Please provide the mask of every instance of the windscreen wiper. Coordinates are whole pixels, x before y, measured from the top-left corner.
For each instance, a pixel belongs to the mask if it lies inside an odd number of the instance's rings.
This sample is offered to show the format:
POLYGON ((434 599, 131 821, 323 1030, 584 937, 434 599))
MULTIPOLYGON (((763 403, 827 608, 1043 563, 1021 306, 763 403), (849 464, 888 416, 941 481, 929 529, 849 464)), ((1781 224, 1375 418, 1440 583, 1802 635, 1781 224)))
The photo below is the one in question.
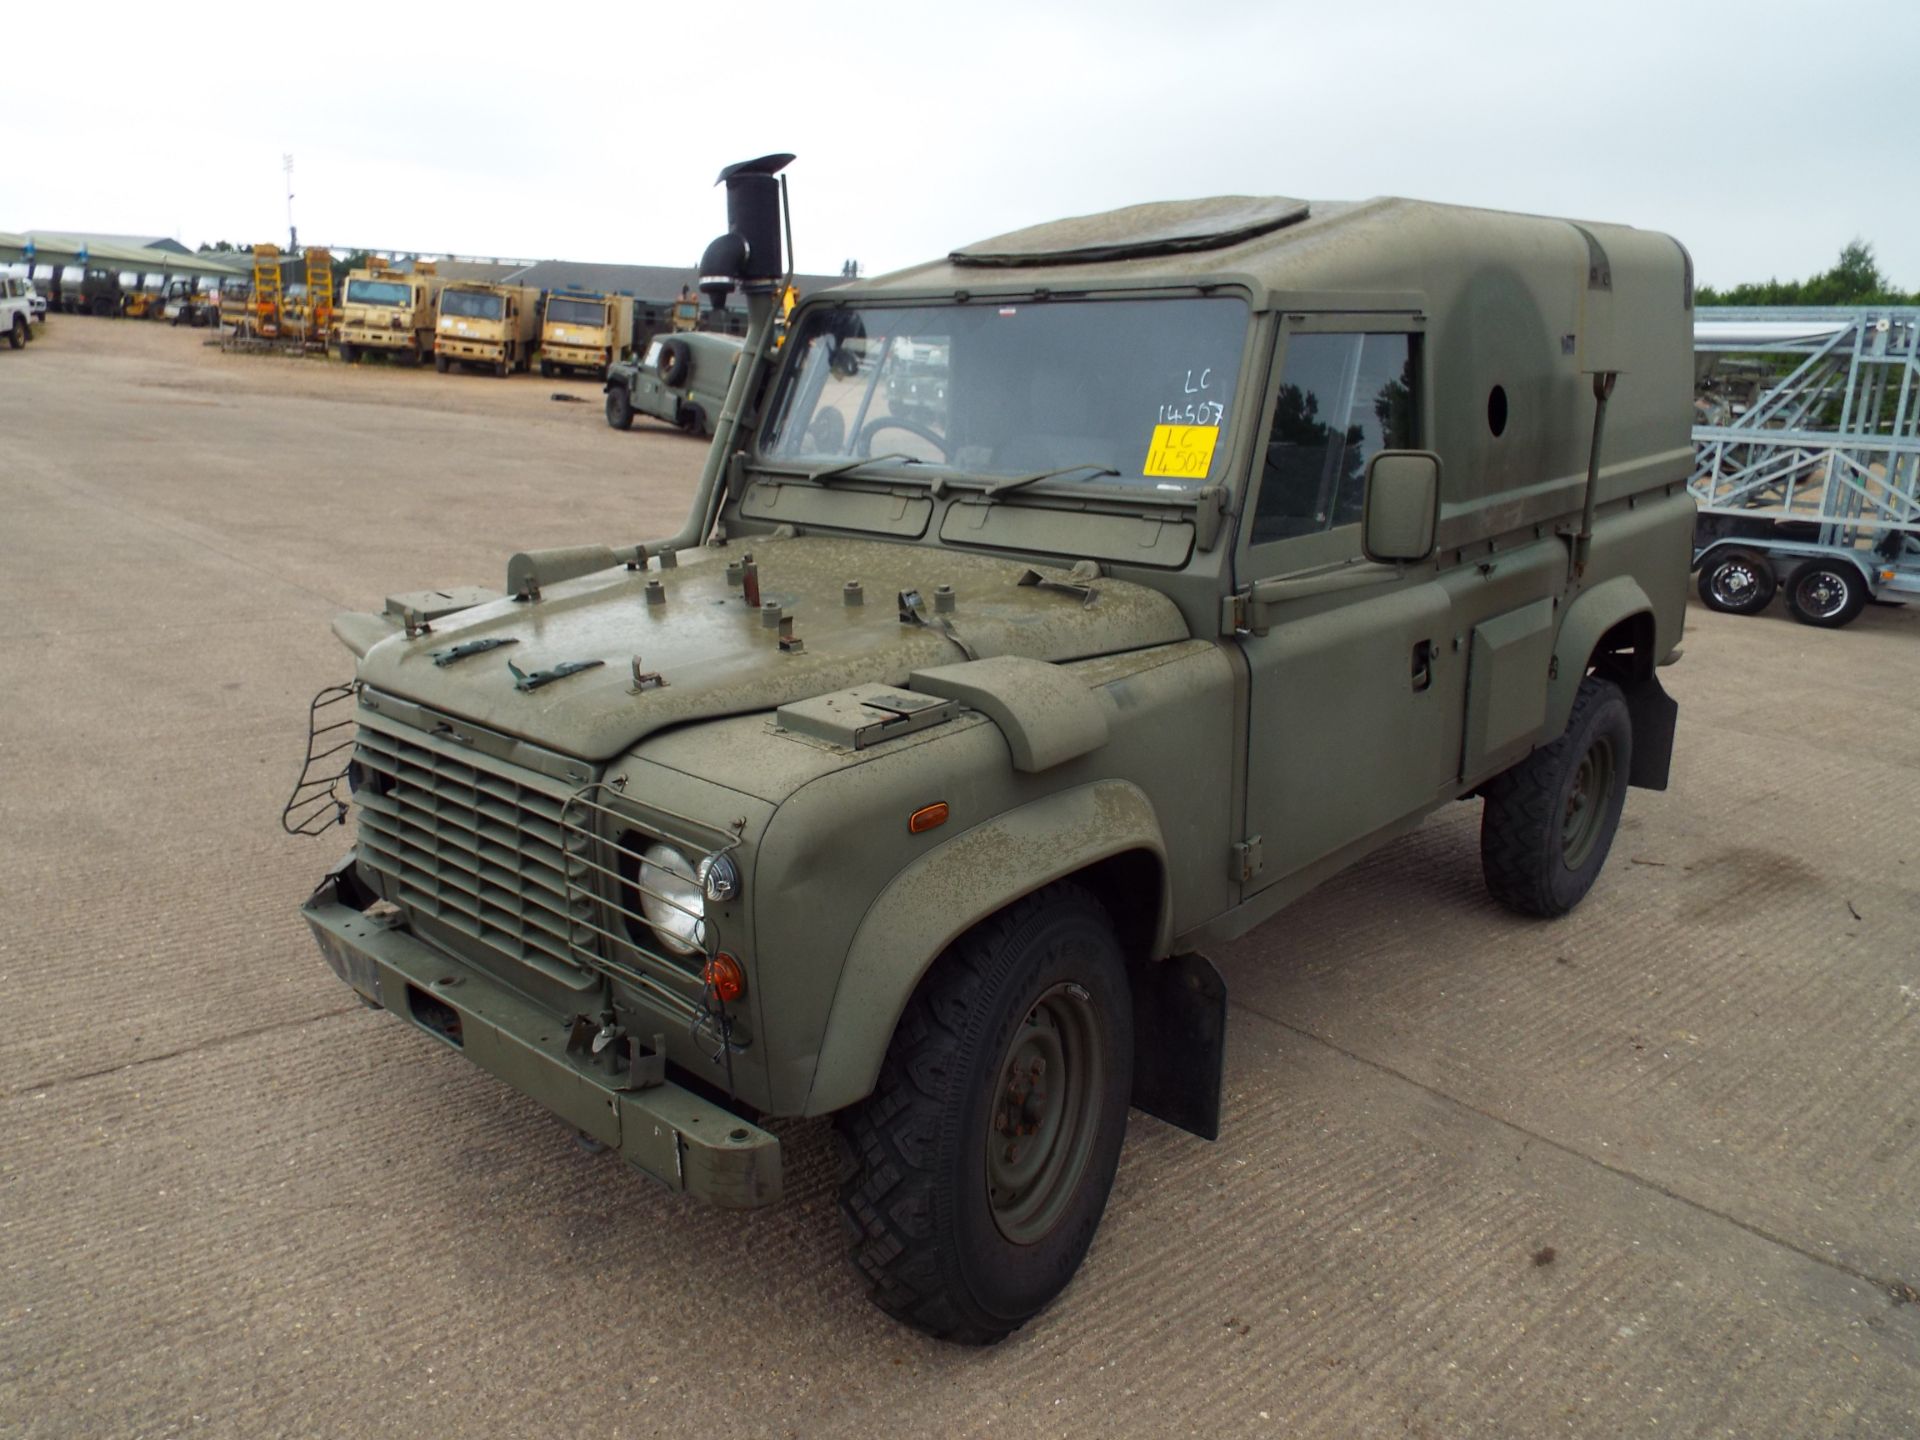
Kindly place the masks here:
POLYGON ((1122 472, 1100 462, 1083 462, 1077 464, 1045 470, 1002 480, 988 486, 981 492, 985 498, 991 500, 1011 491, 1042 481, 1082 471, 1092 471, 1093 475, 1089 477, 1110 476, 1118 477, 1122 472))
POLYGON ((899 452, 877 456, 863 457, 813 473, 809 477, 814 483, 823 485, 830 480, 847 475, 866 466, 892 461, 902 461, 912 465, 922 463, 919 458, 899 452))

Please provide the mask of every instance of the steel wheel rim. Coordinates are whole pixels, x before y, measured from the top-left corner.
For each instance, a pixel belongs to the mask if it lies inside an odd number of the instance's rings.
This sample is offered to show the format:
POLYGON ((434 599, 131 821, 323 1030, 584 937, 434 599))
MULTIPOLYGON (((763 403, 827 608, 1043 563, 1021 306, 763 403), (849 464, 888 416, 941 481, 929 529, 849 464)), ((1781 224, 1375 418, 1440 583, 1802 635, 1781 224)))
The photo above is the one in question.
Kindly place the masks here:
POLYGON ((1611 740, 1602 737, 1596 739, 1581 758, 1568 791, 1563 815, 1562 846, 1564 862, 1569 870, 1581 869, 1591 855, 1603 826, 1613 787, 1615 759, 1611 740))
POLYGON ((986 1138, 986 1179, 989 1204, 996 1227, 1008 1241, 1024 1245, 1036 1243, 1050 1233, 1070 1205, 1089 1162, 1097 1134, 1107 1059, 1091 996, 1078 984, 1062 983, 1050 987, 1033 1004, 1015 1032, 997 1069, 986 1138))
POLYGON ((1847 603, 1849 592, 1845 579, 1832 571, 1820 570, 1803 578, 1796 588, 1801 607, 1807 613, 1821 619, 1828 619, 1840 613, 1847 603))
POLYGON ((1750 602, 1759 585, 1758 575, 1750 564, 1742 560, 1730 560, 1717 567, 1710 581, 1710 588, 1715 599, 1724 606, 1737 607, 1750 602))

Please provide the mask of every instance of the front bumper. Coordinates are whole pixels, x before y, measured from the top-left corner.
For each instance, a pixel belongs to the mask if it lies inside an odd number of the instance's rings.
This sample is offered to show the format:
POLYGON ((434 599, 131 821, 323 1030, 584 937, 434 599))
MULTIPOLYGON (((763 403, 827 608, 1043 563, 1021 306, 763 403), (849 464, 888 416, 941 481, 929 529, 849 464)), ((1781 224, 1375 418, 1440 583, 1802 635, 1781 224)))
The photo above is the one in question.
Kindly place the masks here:
POLYGON ((455 359, 467 360, 500 361, 505 358, 506 350, 505 342, 499 341, 475 340, 458 338, 442 333, 435 340, 436 353, 455 359))
POLYGON ((342 328, 341 339, 348 343, 368 348, 403 349, 415 349, 419 347, 419 338, 413 329, 396 329, 349 325, 342 328))
POLYGON ((542 347, 542 358, 556 365, 578 368, 602 369, 610 364, 609 352, 606 347, 590 347, 565 344, 545 343, 542 347))
POLYGON ((544 1105, 571 1126, 616 1150, 626 1161, 669 1187, 726 1208, 755 1208, 781 1198, 781 1155, 777 1137, 668 1080, 633 1089, 589 1055, 569 1055, 569 1020, 544 1011, 478 969, 411 934, 399 914, 371 916, 345 899, 358 890, 351 854, 330 872, 301 909, 330 968, 361 996, 456 1049, 489 1073, 544 1105))

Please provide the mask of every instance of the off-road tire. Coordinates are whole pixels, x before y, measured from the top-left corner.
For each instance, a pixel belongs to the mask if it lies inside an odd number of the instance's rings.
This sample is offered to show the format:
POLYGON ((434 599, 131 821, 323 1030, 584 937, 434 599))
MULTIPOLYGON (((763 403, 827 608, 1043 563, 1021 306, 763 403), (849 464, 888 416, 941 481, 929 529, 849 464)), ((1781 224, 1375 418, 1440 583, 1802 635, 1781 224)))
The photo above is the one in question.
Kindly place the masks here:
POLYGON ((700 435, 706 432, 706 420, 704 408, 696 404, 679 406, 676 416, 676 423, 681 430, 691 435, 700 435))
POLYGON ((1864 577, 1849 562, 1816 558, 1805 561, 1789 575, 1785 588, 1788 608, 1794 618, 1802 623, 1820 628, 1837 629, 1849 624, 1864 610, 1869 595, 1864 577))
POLYGON ((1766 609, 1774 597, 1777 583, 1771 566, 1763 554, 1749 549, 1731 549, 1718 552, 1702 565, 1699 575, 1698 592, 1703 603, 1712 611, 1737 615, 1755 615, 1766 609))
POLYGON ((8 341, 11 348, 18 350, 24 347, 28 342, 30 337, 27 323, 23 317, 16 313, 12 318, 8 333, 8 341))
POLYGON ((939 1338, 980 1345, 1002 1339, 1039 1312, 1068 1284, 1087 1252, 1109 1196, 1125 1130, 1132 1071, 1132 1013, 1122 954, 1107 911, 1083 888, 1062 882, 1024 899, 967 933, 936 961, 903 1012, 871 1097, 836 1117, 844 1162, 840 1199, 855 1262, 876 1305, 893 1317, 939 1338), (1030 1080, 1016 1101, 1008 1083, 1020 1083, 1034 1040, 1058 1039, 1056 1076, 1030 1080), (1038 1160, 1030 1192, 989 1192, 1004 1135, 1006 1170, 1038 1160), (1035 1118, 1028 1101, 1049 1111, 1046 1081, 1061 1074, 1057 1115, 1022 1135, 1016 1127, 1035 1118), (1015 1156, 1029 1135, 1037 1148, 1015 1156))
POLYGON ((629 392, 623 388, 609 388, 606 393, 605 412, 608 426, 620 430, 629 430, 633 424, 634 413, 629 392))
POLYGON ((1564 916, 1588 893, 1604 865, 1624 803, 1632 757, 1632 723, 1624 696, 1612 681, 1589 675, 1580 684, 1567 728, 1560 737, 1485 785, 1480 847, 1486 887, 1500 903, 1521 914, 1543 918, 1564 916))

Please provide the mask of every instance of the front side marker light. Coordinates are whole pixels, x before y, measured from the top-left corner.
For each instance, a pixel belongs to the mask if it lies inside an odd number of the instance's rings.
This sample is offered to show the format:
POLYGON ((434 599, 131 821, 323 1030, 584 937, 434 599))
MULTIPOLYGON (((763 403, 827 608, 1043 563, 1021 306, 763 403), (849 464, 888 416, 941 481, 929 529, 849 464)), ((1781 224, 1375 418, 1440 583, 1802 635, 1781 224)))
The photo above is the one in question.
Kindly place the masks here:
POLYGON ((945 802, 936 802, 914 811, 909 817, 908 826, 910 833, 918 834, 928 831, 945 823, 949 817, 949 805, 945 802))
POLYGON ((715 902, 727 902, 737 897, 740 889, 739 871, 731 857, 723 853, 706 856, 699 864, 697 877, 707 898, 715 902))

